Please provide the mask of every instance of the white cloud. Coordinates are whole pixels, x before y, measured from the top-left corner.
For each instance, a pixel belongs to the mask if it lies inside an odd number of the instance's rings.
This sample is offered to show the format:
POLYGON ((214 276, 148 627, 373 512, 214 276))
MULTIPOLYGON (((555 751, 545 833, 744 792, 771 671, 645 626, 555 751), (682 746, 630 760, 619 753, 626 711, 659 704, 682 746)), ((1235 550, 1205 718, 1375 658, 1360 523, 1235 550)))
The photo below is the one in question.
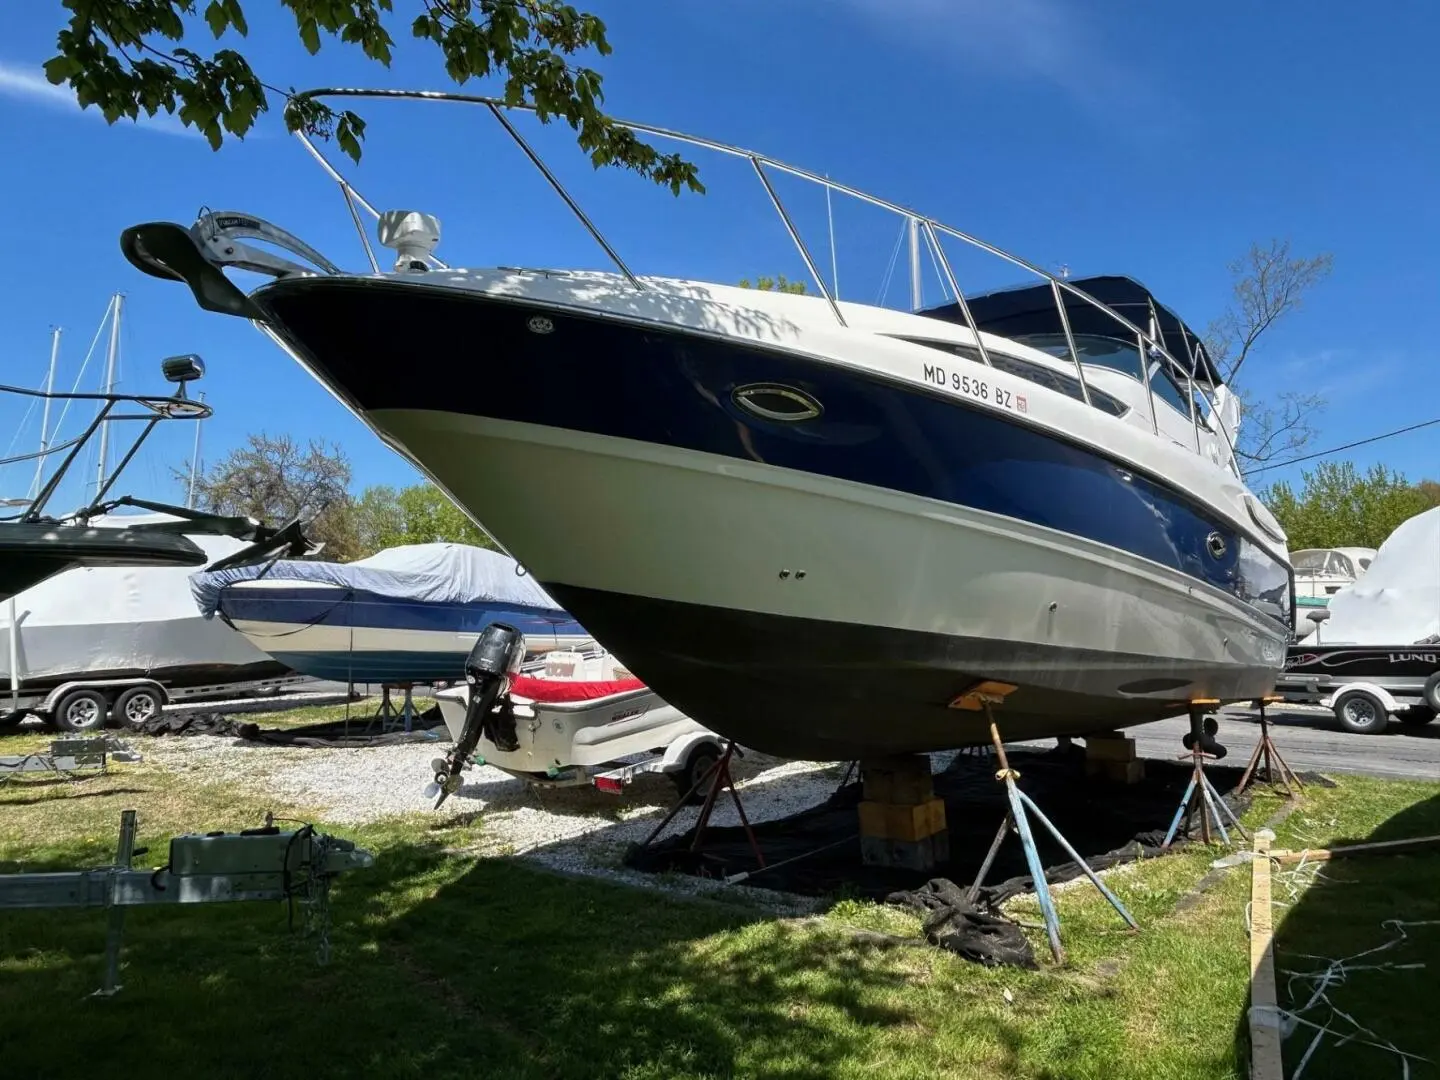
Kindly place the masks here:
MULTIPOLYGON (((28 68, 0 61, 0 96, 27 102, 41 107, 62 110, 79 115, 87 115, 103 119, 103 115, 95 107, 81 111, 72 89, 65 85, 51 85, 40 68, 28 68)), ((145 130, 171 135, 201 137, 194 129, 187 128, 171 115, 160 113, 153 117, 142 115, 134 125, 145 130)), ((123 119, 117 125, 131 123, 123 119)))
POLYGON ((845 0, 850 6, 913 44, 944 53, 958 65, 993 76, 1047 81, 1090 108, 1112 107, 1136 89, 1128 60, 1111 56, 1084 15, 1086 8, 1056 0, 845 0))

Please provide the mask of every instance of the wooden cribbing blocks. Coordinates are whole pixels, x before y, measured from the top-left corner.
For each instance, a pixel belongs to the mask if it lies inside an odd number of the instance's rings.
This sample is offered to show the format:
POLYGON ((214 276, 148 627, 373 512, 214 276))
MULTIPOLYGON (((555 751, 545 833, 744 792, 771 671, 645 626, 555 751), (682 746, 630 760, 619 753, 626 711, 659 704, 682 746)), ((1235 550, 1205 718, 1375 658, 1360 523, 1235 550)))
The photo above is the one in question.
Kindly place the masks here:
POLYGON ((869 865, 900 867, 917 870, 929 870, 949 857, 944 802, 935 796, 929 758, 923 754, 861 763, 864 800, 858 806, 863 861, 869 865))
POLYGON ((1144 778, 1144 762, 1139 760, 1135 740, 1115 732, 1085 736, 1086 761, 1085 770, 1087 776, 1103 778, 1112 782, 1131 784, 1139 783, 1144 778))

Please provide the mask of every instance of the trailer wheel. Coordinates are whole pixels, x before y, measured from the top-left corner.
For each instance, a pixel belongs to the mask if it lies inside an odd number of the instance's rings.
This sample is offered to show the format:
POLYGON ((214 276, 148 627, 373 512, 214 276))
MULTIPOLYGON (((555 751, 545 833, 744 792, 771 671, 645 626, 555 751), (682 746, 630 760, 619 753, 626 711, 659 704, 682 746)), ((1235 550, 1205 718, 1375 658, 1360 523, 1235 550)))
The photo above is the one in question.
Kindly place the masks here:
POLYGON ((1431 674, 1424 685, 1422 696, 1424 702, 1433 713, 1440 713, 1440 670, 1431 674))
POLYGON ((691 805, 702 803, 708 793, 705 787, 692 793, 692 789, 719 760, 722 752, 717 743, 707 741, 699 743, 690 750, 682 767, 669 775, 682 796, 689 795, 688 801, 691 805))
POLYGON ((103 729, 109 711, 105 695, 97 690, 77 689, 66 694, 58 703, 52 714, 53 725, 63 731, 75 733, 91 732, 103 729))
POLYGON ((1334 703, 1334 713, 1342 728, 1347 731, 1360 734, 1379 734, 1387 730, 1389 717, 1383 703, 1373 694, 1364 690, 1350 690, 1340 695, 1334 703))
POLYGON ((112 710, 112 717, 117 726, 132 730, 138 730, 144 723, 160 713, 163 703, 162 695, 156 688, 148 686, 134 686, 122 692, 116 700, 112 710))

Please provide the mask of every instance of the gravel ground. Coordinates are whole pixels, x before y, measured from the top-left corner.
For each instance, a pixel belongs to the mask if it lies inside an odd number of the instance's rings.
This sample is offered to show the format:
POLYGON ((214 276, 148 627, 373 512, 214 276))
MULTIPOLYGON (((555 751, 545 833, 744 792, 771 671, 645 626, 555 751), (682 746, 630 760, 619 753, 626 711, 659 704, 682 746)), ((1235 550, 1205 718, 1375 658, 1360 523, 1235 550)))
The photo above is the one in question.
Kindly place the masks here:
MULTIPOLYGON (((422 815, 443 823, 479 825, 475 849, 485 855, 519 855, 560 872, 602 876, 652 886, 656 877, 624 870, 620 861, 628 844, 643 840, 675 802, 678 792, 664 775, 641 775, 618 797, 587 787, 536 789, 490 766, 467 770, 465 785, 437 811, 423 792, 432 775, 430 761, 444 753, 449 743, 438 741, 357 749, 280 748, 204 736, 142 740, 146 762, 199 781, 235 783, 256 793, 303 806, 318 817, 338 823, 363 824, 398 815, 422 815)), ((824 801, 837 787, 845 766, 832 763, 786 762, 751 752, 731 764, 748 816, 753 822, 782 818, 824 801)), ((769 906, 808 911, 811 901, 763 890, 744 889, 747 898, 769 906)), ((718 886, 697 879, 668 876, 664 886, 688 892, 709 892, 718 886)), ((711 818, 716 826, 739 824, 732 801, 722 797, 711 818)), ((699 808, 686 807, 665 832, 685 832, 693 826, 699 808)))

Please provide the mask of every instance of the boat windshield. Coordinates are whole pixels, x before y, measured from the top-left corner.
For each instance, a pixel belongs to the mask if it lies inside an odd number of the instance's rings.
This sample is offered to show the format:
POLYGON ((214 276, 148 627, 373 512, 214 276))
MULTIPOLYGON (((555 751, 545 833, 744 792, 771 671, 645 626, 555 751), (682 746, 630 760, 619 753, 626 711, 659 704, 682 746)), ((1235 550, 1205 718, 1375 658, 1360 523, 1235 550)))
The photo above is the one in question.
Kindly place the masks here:
MULTIPOLYGON (((1309 549, 1292 553, 1292 565, 1297 572, 1351 576, 1355 576, 1354 565, 1349 558, 1339 552, 1325 549, 1309 549)), ((1362 568, 1368 567, 1368 560, 1361 559, 1362 568)))
MULTIPOLYGON (((1074 334, 1074 342, 1081 364, 1105 367, 1124 373, 1143 383, 1145 379, 1138 345, 1120 339, 1099 335, 1074 334)), ((1185 391, 1174 379, 1166 364, 1156 361, 1151 364, 1150 381, 1154 393, 1184 415, 1191 414, 1185 391)), ((1070 358, 1069 344, 1064 334, 1043 334, 1016 335, 1013 340, 1069 362, 1070 358)))

